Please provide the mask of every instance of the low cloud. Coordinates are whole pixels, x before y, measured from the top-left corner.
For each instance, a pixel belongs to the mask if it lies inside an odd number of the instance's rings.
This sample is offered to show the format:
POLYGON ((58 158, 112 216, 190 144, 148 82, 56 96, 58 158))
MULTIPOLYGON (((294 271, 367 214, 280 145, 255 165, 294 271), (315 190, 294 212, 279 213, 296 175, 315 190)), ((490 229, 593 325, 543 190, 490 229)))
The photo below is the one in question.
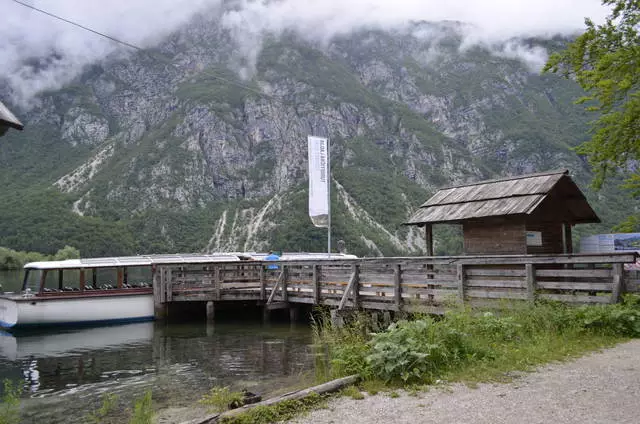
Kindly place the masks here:
MULTIPOLYGON (((544 37, 559 34, 573 34, 584 28, 584 16, 601 22, 608 11, 596 0, 485 0, 458 0, 445 2, 439 0, 326 0, 315 2, 304 0, 283 0, 261 1, 239 0, 192 0, 185 2, 170 0, 114 0, 99 4, 82 0, 31 0, 31 4, 127 42, 146 47, 156 44, 169 34, 184 25, 197 13, 214 14, 224 28, 230 31, 248 68, 252 67, 259 52, 263 34, 291 31, 308 40, 326 44, 336 36, 367 28, 400 29, 412 21, 456 21, 465 23, 464 45, 477 44, 488 46, 494 54, 522 60, 534 70, 539 69, 546 59, 546 50, 513 41, 519 38, 544 37)), ((97 62, 111 54, 128 51, 116 43, 9 1, 5 0, 0 36, 4 41, 0 47, 0 77, 8 82, 10 100, 26 107, 40 91, 60 87, 78 75, 85 65, 97 62)))

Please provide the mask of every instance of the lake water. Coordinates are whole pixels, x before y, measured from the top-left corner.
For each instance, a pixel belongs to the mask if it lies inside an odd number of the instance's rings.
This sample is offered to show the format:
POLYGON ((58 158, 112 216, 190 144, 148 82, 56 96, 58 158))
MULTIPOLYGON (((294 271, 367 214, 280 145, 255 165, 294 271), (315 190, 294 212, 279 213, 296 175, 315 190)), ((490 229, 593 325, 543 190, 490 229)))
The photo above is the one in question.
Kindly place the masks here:
MULTIPOLYGON (((223 322, 219 320, 213 326, 201 321, 178 324, 154 322, 105 327, 26 332, 13 334, 3 332, 0 336, 0 379, 10 379, 23 387, 22 423, 84 423, 88 413, 98 408, 105 393, 118 394, 120 411, 131 407, 132 399, 142 396, 146 390, 152 389, 155 408, 172 408, 192 405, 213 386, 228 386, 236 390, 244 388, 265 396, 300 383, 312 383, 313 356, 311 331, 307 325, 274 324, 262 325, 259 321, 223 322)), ((17 288, 10 285, 10 281, 20 281, 19 273, 6 273, 0 273, 0 281, 5 291, 17 288)))

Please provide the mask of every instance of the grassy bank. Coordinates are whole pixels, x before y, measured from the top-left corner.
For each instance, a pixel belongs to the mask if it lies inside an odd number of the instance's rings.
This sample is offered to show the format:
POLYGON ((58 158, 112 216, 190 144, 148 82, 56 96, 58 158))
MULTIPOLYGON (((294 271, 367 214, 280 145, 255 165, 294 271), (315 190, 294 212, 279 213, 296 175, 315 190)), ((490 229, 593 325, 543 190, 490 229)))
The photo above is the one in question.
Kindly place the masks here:
MULTIPOLYGON (((558 303, 540 302, 534 305, 506 305, 502 309, 482 311, 466 309, 455 309, 440 317, 413 315, 392 323, 385 329, 374 331, 376 324, 367 313, 357 314, 343 326, 333 326, 327 314, 322 314, 313 324, 315 345, 318 350, 316 368, 318 380, 326 380, 356 374, 362 378, 359 388, 345 388, 339 395, 362 399, 361 389, 374 394, 379 391, 389 391, 391 397, 397 396, 395 388, 404 388, 414 392, 437 382, 462 382, 473 384, 482 381, 508 381, 515 371, 528 371, 543 363, 570 358, 640 336, 640 296, 627 296, 622 304, 574 307, 558 303)), ((226 423, 265 423, 285 421, 310 410, 324 407, 327 396, 316 395, 306 399, 264 407, 222 421, 226 423)))
POLYGON ((386 330, 374 332, 372 323, 366 315, 359 315, 341 329, 325 318, 315 322, 314 333, 317 345, 324 346, 326 362, 319 367, 331 378, 358 373, 364 381, 378 381, 390 386, 401 386, 430 384, 438 380, 474 382, 504 379, 510 371, 529 370, 542 363, 569 358, 640 335, 640 297, 628 295, 622 304, 573 307, 557 303, 542 302, 535 305, 515 307, 511 305, 502 309, 489 311, 474 311, 467 309, 454 309, 442 317, 414 316, 393 323, 386 330))

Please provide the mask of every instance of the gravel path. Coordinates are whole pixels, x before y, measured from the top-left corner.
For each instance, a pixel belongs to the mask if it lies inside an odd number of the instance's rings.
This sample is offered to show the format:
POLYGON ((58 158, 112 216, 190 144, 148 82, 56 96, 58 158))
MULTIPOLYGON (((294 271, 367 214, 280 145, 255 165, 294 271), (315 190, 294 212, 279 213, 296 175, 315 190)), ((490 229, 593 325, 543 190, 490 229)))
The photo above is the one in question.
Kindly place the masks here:
POLYGON ((591 354, 574 361, 541 367, 538 372, 526 374, 509 384, 481 384, 475 390, 459 384, 451 385, 445 390, 434 390, 414 396, 403 393, 397 398, 392 398, 387 394, 367 395, 363 401, 344 397, 330 401, 327 409, 315 411, 292 422, 306 424, 337 423, 404 423, 411 424, 434 423, 514 424, 553 423, 565 424, 612 423, 640 423, 640 340, 635 340, 601 352, 591 354))

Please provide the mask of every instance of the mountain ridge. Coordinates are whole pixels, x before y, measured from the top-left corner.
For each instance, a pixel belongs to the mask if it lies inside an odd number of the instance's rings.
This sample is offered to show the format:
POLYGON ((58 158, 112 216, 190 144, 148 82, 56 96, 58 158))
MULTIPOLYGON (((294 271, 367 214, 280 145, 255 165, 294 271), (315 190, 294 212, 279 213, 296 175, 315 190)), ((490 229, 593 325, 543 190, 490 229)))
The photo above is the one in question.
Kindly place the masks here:
MULTIPOLYGON (((81 76, 60 90, 41 94, 41 105, 27 114, 24 134, 12 134, 0 143, 0 181, 6 188, 0 200, 13 210, 0 209, 0 246, 50 252, 71 243, 87 256, 159 252, 232 250, 325 250, 326 230, 313 228, 306 215, 306 134, 332 137, 334 239, 345 239, 349 250, 360 255, 401 255, 425 253, 417 230, 399 224, 437 188, 453 183, 567 167, 583 188, 591 177, 585 161, 571 150, 588 137, 588 113, 571 102, 582 93, 575 83, 550 75, 537 75, 518 59, 501 56, 479 45, 461 50, 455 31, 433 38, 421 38, 414 33, 367 30, 341 36, 325 46, 317 46, 290 33, 266 38, 253 66, 240 57, 227 32, 205 19, 198 19, 156 48, 89 67, 81 76), (224 81, 238 78, 233 69, 256 66, 245 90, 224 81), (153 59, 156 51, 169 56, 178 67, 153 59), (19 202, 9 191, 25 192, 19 202)), ((576 234, 607 230, 639 203, 617 189, 614 182, 598 193, 586 192, 595 205, 608 205, 603 225, 587 227, 576 234)), ((460 250, 460 231, 444 227, 436 233, 437 252, 454 254, 460 250)), ((540 46, 555 46, 559 40, 528 40, 540 46)))

